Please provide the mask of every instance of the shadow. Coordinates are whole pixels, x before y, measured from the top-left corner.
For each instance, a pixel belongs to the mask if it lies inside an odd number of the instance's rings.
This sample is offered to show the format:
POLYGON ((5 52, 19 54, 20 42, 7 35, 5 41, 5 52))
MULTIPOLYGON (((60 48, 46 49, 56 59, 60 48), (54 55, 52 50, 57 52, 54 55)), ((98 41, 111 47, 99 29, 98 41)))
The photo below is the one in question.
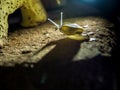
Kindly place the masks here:
POLYGON ((63 64, 57 66, 53 65, 52 68, 48 68, 47 65, 43 65, 44 67, 44 68, 38 68, 38 67, 42 67, 38 64, 37 63, 37 69, 36 67, 32 69, 23 67, 21 65, 17 65, 14 67, 9 68, 7 67, 0 67, 0 89, 3 90, 10 90, 8 89, 15 90, 51 90, 49 89, 58 90, 80 90, 117 90, 116 81, 116 76, 115 72, 114 67, 110 58, 107 57, 97 56, 92 59, 88 60, 82 60, 80 61, 67 63, 63 65, 63 64), (46 66, 46 69, 45 67, 46 66))
POLYGON ((117 90, 116 74, 113 62, 114 59, 110 58, 112 57, 104 57, 100 55, 97 56, 91 59, 83 60, 79 60, 75 62, 72 61, 72 60, 74 56, 77 52, 80 47, 80 42, 68 39, 64 39, 54 42, 52 42, 47 45, 37 52, 34 54, 36 55, 47 47, 55 44, 57 46, 53 49, 37 63, 36 64, 30 63, 28 64, 30 65, 34 65, 34 68, 26 67, 22 66, 25 64, 17 65, 14 66, 16 67, 0 67, 0 89, 3 90, 10 90, 8 89, 15 90, 51 90, 49 89, 56 90, 117 90))
POLYGON ((41 63, 42 61, 46 62, 50 63, 50 62, 54 63, 53 62, 60 64, 58 63, 66 63, 71 61, 76 54, 80 48, 81 42, 82 42, 84 41, 79 41, 70 39, 68 38, 64 38, 66 39, 57 40, 59 41, 54 41, 49 43, 41 49, 39 50, 35 53, 33 54, 35 55, 39 54, 39 53, 48 47, 51 46, 55 45, 55 47, 46 55, 42 58, 41 63))

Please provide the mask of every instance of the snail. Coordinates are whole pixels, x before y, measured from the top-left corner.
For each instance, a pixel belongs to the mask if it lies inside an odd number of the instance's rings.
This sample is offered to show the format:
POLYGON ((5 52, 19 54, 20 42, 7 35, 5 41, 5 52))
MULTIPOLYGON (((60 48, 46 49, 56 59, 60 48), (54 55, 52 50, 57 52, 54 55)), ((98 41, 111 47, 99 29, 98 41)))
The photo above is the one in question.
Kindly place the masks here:
POLYGON ((60 32, 65 33, 63 34, 67 35, 68 38, 75 40, 87 40, 90 38, 87 36, 83 36, 82 33, 84 30, 82 27, 75 23, 63 24, 63 12, 61 12, 61 14, 60 25, 59 25, 52 20, 53 19, 48 18, 48 22, 49 21, 55 25, 58 30, 60 30, 60 32))

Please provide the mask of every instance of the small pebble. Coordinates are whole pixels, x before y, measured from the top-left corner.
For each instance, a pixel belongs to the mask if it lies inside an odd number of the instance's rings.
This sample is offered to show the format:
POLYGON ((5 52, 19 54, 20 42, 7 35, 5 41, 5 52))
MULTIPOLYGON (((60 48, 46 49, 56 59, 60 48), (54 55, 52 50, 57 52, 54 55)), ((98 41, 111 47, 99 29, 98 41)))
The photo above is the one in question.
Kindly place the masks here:
POLYGON ((30 50, 26 50, 22 51, 22 54, 27 54, 33 52, 30 50))
POLYGON ((99 29, 96 29, 96 31, 99 31, 99 29))
POLYGON ((96 38, 90 38, 89 42, 90 41, 96 41, 96 38))
POLYGON ((84 25, 83 28, 88 28, 90 26, 88 25, 84 25))
POLYGON ((24 64, 25 67, 29 67, 29 65, 28 64, 24 64))
POLYGON ((84 33, 80 34, 83 36, 87 36, 89 34, 84 33))
POLYGON ((87 33, 87 35, 93 35, 94 33, 95 32, 91 32, 87 33))
POLYGON ((32 64, 29 66, 32 68, 34 68, 34 65, 32 64))
POLYGON ((50 36, 50 34, 46 33, 45 35, 48 39, 50 36))

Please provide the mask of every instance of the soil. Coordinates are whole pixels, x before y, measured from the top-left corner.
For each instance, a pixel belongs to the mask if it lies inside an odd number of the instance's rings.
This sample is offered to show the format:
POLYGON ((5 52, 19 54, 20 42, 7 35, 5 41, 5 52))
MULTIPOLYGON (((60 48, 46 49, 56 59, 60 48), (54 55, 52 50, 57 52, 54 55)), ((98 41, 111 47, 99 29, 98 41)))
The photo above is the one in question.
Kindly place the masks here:
MULTIPOLYGON (((56 53, 52 53, 55 55, 52 55, 48 58, 55 58, 57 59, 64 56, 60 56, 63 55, 70 56, 74 53, 72 51, 64 53, 66 49, 67 50, 69 51, 71 50, 75 51, 74 50, 76 47, 77 49, 76 53, 73 58, 71 56, 71 60, 75 59, 75 60, 85 59, 90 57, 94 57, 96 54, 100 54, 104 55, 111 56, 111 52, 114 47, 115 43, 115 36, 114 31, 113 29, 114 25, 108 21, 102 18, 98 17, 80 17, 82 18, 78 18, 66 19, 65 22, 73 23, 77 23, 78 24, 84 28, 84 30, 83 34, 88 34, 90 40, 88 41, 82 41, 84 42, 72 40, 67 38, 67 36, 62 33, 58 30, 55 30, 55 29, 54 25, 49 22, 47 22, 43 24, 36 27, 28 28, 19 28, 21 27, 14 28, 14 26, 11 27, 13 28, 10 28, 8 40, 8 43, 4 48, 0 49, 0 65, 3 66, 14 66, 15 64, 19 64, 27 62, 28 63, 36 63, 41 60, 49 53, 54 49, 56 50, 56 53), (77 52, 82 53, 78 55, 76 54, 78 54, 77 52), (15 30, 13 32, 11 29, 13 29, 15 30), (91 54, 92 50, 94 52, 91 54), (67 43, 68 45, 65 44, 67 43), (74 45, 69 45, 72 44, 74 45), (56 48, 59 47, 61 48, 56 48), (94 49, 89 49, 92 48, 94 49), (85 53, 88 52, 87 54, 85 53), (56 56, 58 57, 53 57, 56 56), (81 47, 81 51, 80 49, 81 47)), ((65 59, 68 57, 63 57, 65 58, 61 58, 61 59, 65 59)), ((60 21, 55 21, 58 22, 60 21)))
MULTIPOLYGON (((116 71, 113 64, 112 51, 114 51, 114 49, 116 45, 116 37, 115 33, 114 24, 111 23, 107 20, 103 18, 99 17, 80 17, 82 18, 78 18, 66 19, 65 22, 67 22, 76 23, 80 25, 84 28, 84 30, 83 34, 88 34, 89 38, 89 40, 85 41, 78 41, 69 39, 69 38, 58 30, 55 30, 55 27, 49 22, 47 22, 36 27, 30 28, 23 28, 14 26, 10 27, 9 32, 8 43, 4 48, 0 49, 0 89, 3 90, 59 90, 117 90, 116 76, 115 71, 116 71)), ((60 21, 55 21, 58 22, 60 21)))

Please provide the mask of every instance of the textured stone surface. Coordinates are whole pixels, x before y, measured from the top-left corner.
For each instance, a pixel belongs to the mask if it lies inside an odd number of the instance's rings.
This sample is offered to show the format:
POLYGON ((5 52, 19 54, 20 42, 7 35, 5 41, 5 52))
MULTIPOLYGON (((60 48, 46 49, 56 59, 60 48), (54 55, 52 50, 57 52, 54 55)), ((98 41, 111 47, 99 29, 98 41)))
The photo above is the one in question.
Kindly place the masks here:
POLYGON ((47 15, 43 6, 42 5, 41 1, 39 0, 0 0, 0 47, 5 46, 3 45, 7 43, 8 31, 9 24, 8 21, 8 16, 13 13, 18 9, 20 8, 21 10, 22 16, 22 20, 21 25, 25 27, 32 27, 38 25, 40 23, 42 23, 46 21, 47 17, 47 15))

